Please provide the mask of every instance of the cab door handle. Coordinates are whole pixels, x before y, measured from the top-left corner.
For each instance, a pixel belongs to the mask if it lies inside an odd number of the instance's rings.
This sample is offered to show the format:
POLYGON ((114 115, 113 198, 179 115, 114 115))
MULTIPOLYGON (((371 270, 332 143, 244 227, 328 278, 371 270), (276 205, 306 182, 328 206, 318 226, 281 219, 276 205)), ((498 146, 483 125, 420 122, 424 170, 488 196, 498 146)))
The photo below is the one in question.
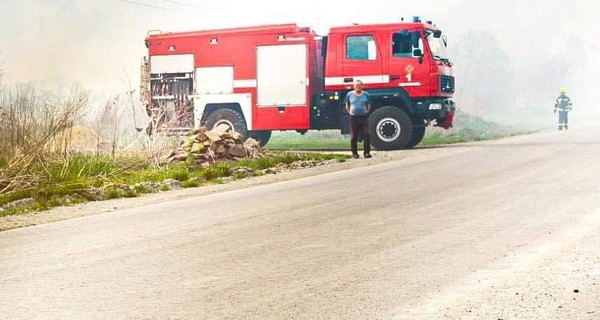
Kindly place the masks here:
POLYGON ((353 78, 349 77, 347 77, 343 79, 344 83, 346 83, 353 82, 353 78))

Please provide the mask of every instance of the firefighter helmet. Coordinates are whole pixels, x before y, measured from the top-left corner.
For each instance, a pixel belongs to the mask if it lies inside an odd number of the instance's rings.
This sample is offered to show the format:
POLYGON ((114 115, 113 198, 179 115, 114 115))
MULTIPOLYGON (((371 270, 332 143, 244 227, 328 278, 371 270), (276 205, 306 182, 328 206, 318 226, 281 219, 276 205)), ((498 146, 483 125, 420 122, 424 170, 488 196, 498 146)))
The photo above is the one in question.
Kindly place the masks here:
POLYGON ((567 93, 567 89, 563 87, 564 88, 560 88, 559 91, 560 94, 564 94, 567 93))

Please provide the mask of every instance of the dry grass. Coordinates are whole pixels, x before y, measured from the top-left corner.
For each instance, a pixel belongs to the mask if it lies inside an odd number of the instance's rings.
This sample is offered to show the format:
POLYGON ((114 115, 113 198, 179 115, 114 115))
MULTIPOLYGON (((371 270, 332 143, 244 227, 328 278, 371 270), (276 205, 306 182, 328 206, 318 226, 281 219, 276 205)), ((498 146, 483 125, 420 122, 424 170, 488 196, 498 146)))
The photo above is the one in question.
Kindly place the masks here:
POLYGON ((37 168, 44 168, 47 159, 53 155, 67 155, 71 139, 70 130, 81 116, 87 103, 87 95, 78 87, 72 88, 67 94, 63 95, 47 91, 40 90, 32 86, 19 86, 14 88, 0 88, 0 194, 3 193, 35 186, 38 180, 33 171, 37 168))

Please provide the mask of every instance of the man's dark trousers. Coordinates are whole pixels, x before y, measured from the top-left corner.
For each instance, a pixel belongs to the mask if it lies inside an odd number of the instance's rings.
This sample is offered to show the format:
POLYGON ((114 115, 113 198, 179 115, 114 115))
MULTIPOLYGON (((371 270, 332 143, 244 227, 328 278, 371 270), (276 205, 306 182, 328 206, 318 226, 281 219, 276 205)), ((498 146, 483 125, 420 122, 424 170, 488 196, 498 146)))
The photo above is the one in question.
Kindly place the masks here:
POLYGON ((369 128, 368 115, 362 116, 351 116, 350 119, 351 143, 351 150, 353 154, 358 154, 357 148, 357 144, 358 136, 361 135, 363 139, 364 154, 370 154, 370 139, 369 128))

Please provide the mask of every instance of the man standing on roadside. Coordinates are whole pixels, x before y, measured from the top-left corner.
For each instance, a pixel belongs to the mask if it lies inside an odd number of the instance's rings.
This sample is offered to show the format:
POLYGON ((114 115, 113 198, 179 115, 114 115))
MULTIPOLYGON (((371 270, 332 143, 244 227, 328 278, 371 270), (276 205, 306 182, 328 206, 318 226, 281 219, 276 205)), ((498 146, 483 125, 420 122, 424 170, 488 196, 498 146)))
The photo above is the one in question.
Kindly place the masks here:
POLYGON ((357 80, 354 85, 355 90, 348 92, 345 98, 345 104, 346 110, 350 115, 351 147, 353 158, 359 158, 357 147, 357 139, 360 134, 363 138, 364 158, 371 158, 370 149, 370 140, 368 116, 372 105, 369 93, 363 90, 363 81, 357 80))

